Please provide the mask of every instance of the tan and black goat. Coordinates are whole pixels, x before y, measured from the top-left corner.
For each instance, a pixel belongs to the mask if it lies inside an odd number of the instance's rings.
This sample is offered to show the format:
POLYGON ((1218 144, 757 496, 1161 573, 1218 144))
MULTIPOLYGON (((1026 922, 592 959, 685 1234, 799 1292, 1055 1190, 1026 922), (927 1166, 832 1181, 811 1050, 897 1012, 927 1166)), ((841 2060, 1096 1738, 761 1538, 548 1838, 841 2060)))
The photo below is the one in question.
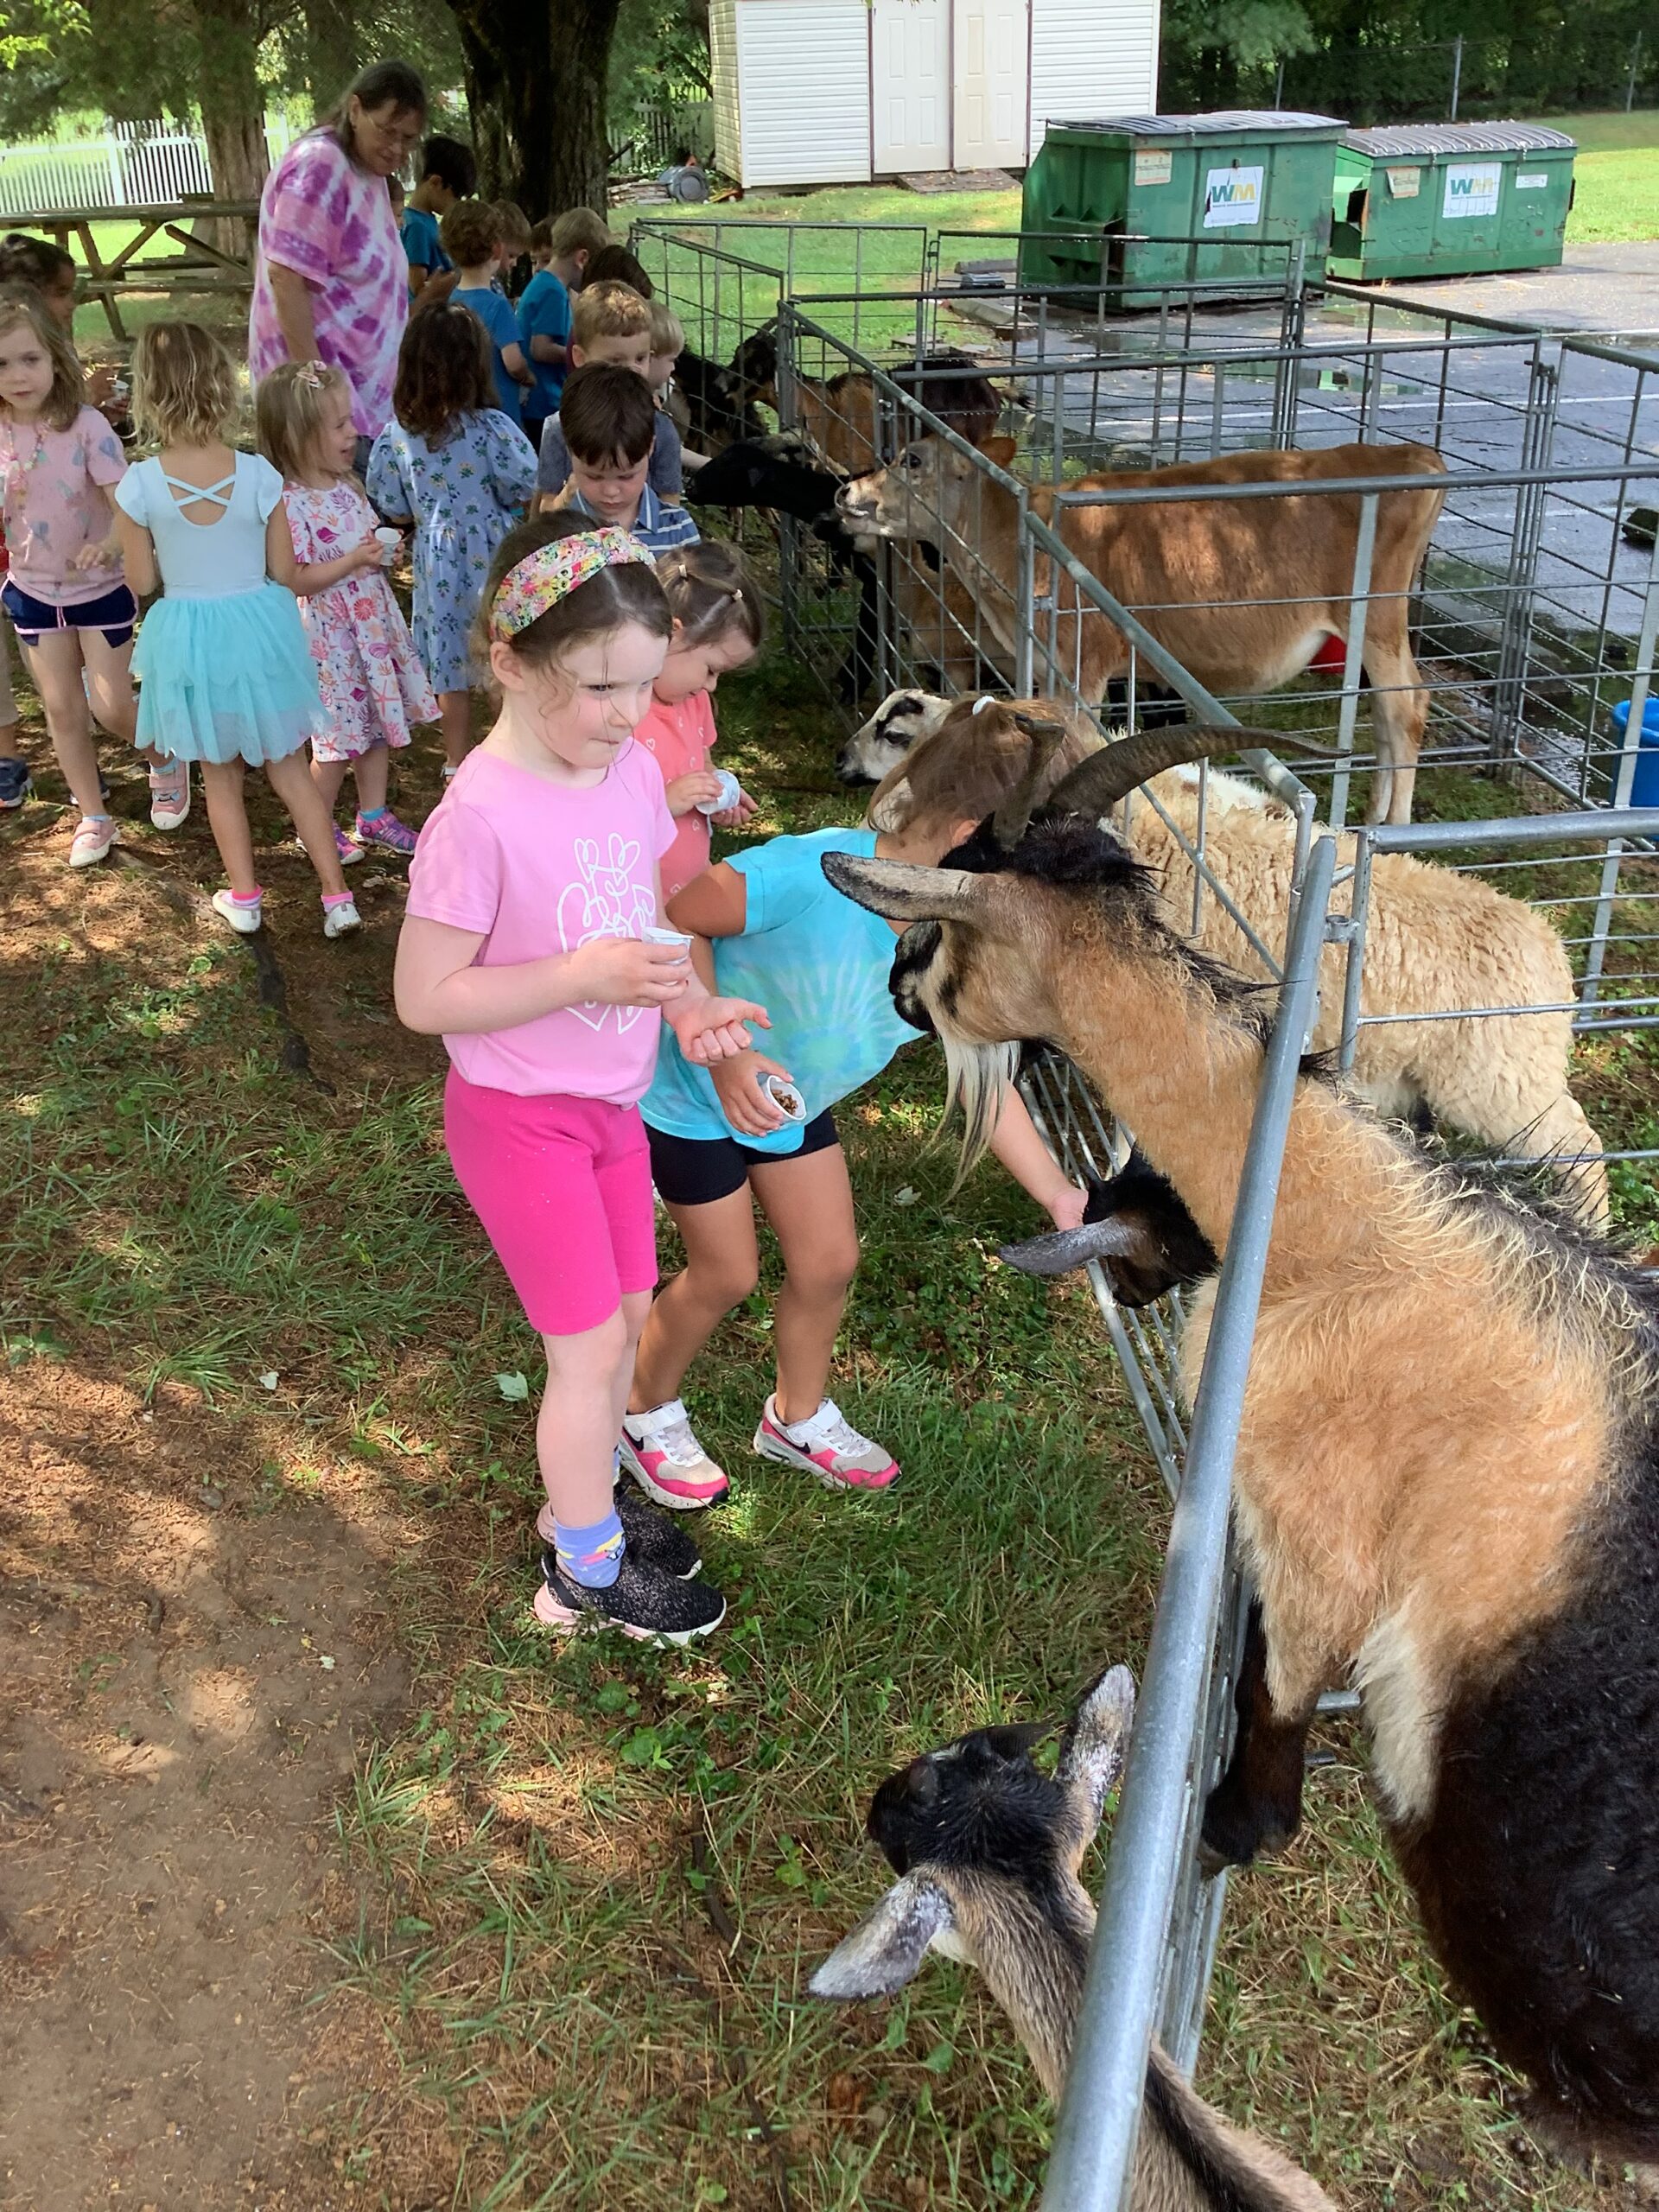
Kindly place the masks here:
MULTIPOLYGON (((1065 1736, 1054 1776, 1044 1777, 1029 1755, 1046 1728, 987 1727, 917 1759, 880 1785, 866 1824, 899 1878, 810 1978, 814 1995, 842 2000, 893 1994, 916 1976, 929 1949, 976 1966, 1026 2044, 1046 2091, 1058 2103, 1069 2071, 1096 1910, 1077 1873, 1122 1762, 1134 1705, 1133 1679, 1123 1667, 1112 1669, 1086 1694, 1065 1736)), ((1234 2126, 1200 2098, 1155 2043, 1151 2050, 1130 2198, 1131 2212, 1332 2212, 1329 2198, 1305 2172, 1259 2137, 1234 2126)))
MULTIPOLYGON (((1529 1205, 1479 1175, 1435 1164, 1312 1067, 1297 1080, 1236 1453, 1234 1504, 1242 1555, 1260 1594, 1242 1675, 1236 1753, 1205 1813, 1207 1846, 1236 1864, 1282 1843, 1299 1826, 1306 1730, 1320 1690, 1347 1675, 1363 1690, 1381 1808, 1438 1954, 1506 2061, 1531 2078, 1540 2119, 1560 2139, 1648 2165, 1659 2159, 1659 1311, 1653 1288, 1565 1218, 1529 1205)), ((893 997, 906 1018, 939 1034, 957 1071, 1007 1069, 1007 1039, 1043 1039, 1068 1054, 1119 1116, 1217 1254, 1225 1252, 1265 1048, 1263 999, 1172 930, 1147 872, 1101 818, 1147 771, 1140 741, 1099 753, 1065 778, 1036 819, 1010 801, 938 870, 829 855, 825 873, 861 904, 910 925, 894 958, 893 997)), ((1214 1280, 1196 1293, 1183 1353, 1189 1390, 1200 1369, 1214 1280)), ((979 1082, 981 1132, 995 1109, 995 1082, 979 1082)))

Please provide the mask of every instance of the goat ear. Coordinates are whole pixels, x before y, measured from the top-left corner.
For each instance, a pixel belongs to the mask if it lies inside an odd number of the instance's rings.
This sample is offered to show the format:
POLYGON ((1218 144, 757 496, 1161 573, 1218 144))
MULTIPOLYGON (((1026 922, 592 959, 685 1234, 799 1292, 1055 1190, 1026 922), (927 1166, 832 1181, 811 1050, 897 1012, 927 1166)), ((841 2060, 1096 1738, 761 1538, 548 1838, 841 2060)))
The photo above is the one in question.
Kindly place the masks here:
POLYGON ((1072 1793, 1084 1826, 1083 1840, 1086 1844, 1098 1826, 1104 1802, 1121 1772, 1132 1724, 1135 1696, 1135 1681, 1128 1668, 1119 1665, 1109 1669, 1086 1694, 1062 1745, 1056 1778, 1072 1793))
POLYGON ((913 1979, 935 1937, 950 1933, 955 1924, 950 1902, 938 1884, 922 1873, 901 1877, 814 1973, 807 1986, 813 1996, 834 1999, 868 1999, 893 1994, 913 1979))
POLYGON ((980 899, 977 880, 966 873, 871 859, 833 852, 823 854, 821 864, 827 879, 841 892, 868 909, 892 919, 910 922, 927 918, 965 918, 971 915, 980 899))
POLYGON ((1081 1268, 1093 1261, 1111 1258, 1129 1258, 1147 1262, 1158 1255, 1147 1234, 1145 1223, 1127 1213, 1069 1230, 1051 1231, 1001 1249, 998 1257, 1005 1263, 1034 1276, 1058 1276, 1081 1268))
POLYGON ((986 438, 981 442, 979 449, 994 465, 1006 469, 1011 466, 1017 452, 1017 440, 1013 437, 1000 435, 986 438))

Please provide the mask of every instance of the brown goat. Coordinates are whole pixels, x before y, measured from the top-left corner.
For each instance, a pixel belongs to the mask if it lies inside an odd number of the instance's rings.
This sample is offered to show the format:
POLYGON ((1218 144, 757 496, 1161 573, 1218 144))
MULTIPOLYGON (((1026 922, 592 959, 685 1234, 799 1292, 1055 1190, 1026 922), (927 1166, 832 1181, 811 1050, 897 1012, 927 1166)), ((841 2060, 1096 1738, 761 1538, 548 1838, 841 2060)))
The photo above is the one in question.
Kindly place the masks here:
MULTIPOLYGON (((871 1805, 867 1825, 900 1878, 811 1977, 810 1990, 820 1998, 863 1999, 894 1993, 914 1978, 930 1948, 975 1965, 1017 2030, 1051 2098, 1058 2102, 1070 2066, 1096 1910, 1077 1874, 1122 1762, 1134 1703, 1133 1678, 1123 1667, 1112 1669, 1087 1693, 1066 1735, 1053 1777, 1039 1773, 1027 1749, 1046 1729, 984 1728, 919 1758, 881 1784, 871 1805)), ((1258 2136, 1234 2126, 1199 2097, 1156 2043, 1152 2047, 1131 2187, 1130 2212, 1332 2212, 1329 2198, 1306 2174, 1258 2136)))
MULTIPOLYGON (((1351 445, 1307 452, 1255 451, 1155 470, 1084 477, 1062 491, 1135 492, 1266 482, 1306 483, 1310 490, 1281 498, 1064 507, 1058 524, 1060 540, 1198 681, 1217 695, 1261 695, 1279 690, 1307 670, 1327 636, 1348 636, 1361 502, 1357 494, 1319 496, 1319 481, 1421 474, 1424 490, 1381 493, 1363 652, 1378 758, 1369 804, 1371 821, 1409 822, 1413 782, 1429 702, 1408 640, 1408 600, 1443 503, 1440 455, 1423 445, 1351 445)), ((887 468, 875 467, 842 491, 839 508, 849 531, 936 543, 981 606, 988 626, 1011 654, 1021 621, 1034 621, 1045 652, 1051 631, 1046 617, 1015 606, 1020 512, 1014 495, 944 440, 923 437, 887 468)), ((1036 598, 1056 594, 1055 669, 1069 672, 1082 703, 1095 706, 1130 664, 1129 644, 1105 614, 1090 607, 1076 584, 1039 555, 1033 574, 1036 598)), ((1041 485, 1030 493, 1031 512, 1046 524, 1054 521, 1056 487, 1041 485)), ((985 456, 1006 470, 1015 454, 1013 439, 980 440, 985 456)))
MULTIPOLYGON (((1381 1808, 1438 1953, 1506 2061, 1528 2075, 1551 2131, 1613 2158, 1659 2161, 1659 1304, 1650 1287, 1562 1217, 1526 1205, 1480 1177, 1436 1166, 1313 1068, 1296 1082, 1236 1457, 1235 1513, 1242 1556, 1261 1596, 1240 1684, 1238 1746, 1205 1815, 1209 1848, 1234 1863, 1284 1841, 1299 1824, 1306 1732, 1320 1690, 1346 1675, 1363 1689, 1381 1808)), ((971 1060, 1005 1068, 1008 1039, 1046 1039, 1080 1066, 1217 1252, 1225 1252, 1264 1055, 1262 998, 1172 931, 1146 871, 1098 817, 1147 772, 1143 741, 1098 753, 1067 777, 1036 821, 1009 804, 940 870, 828 855, 824 871, 842 890, 908 929, 894 958, 894 1001, 906 1018, 939 1034, 959 1077, 971 1060)), ((1214 1282, 1195 1294, 1182 1354, 1189 1395, 1201 1369, 1214 1282)), ((980 1083, 982 1128, 995 1115, 995 1086, 980 1083)))

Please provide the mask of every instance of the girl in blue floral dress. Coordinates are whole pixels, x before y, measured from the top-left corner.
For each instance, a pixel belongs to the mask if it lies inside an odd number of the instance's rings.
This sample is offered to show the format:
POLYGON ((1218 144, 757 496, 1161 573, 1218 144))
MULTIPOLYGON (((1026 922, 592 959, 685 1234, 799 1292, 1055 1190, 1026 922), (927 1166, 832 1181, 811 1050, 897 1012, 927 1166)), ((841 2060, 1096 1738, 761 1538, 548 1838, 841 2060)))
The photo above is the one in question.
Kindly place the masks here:
POLYGON ((401 349, 393 404, 396 418, 375 440, 365 479, 371 501, 389 523, 413 523, 413 634, 416 652, 439 699, 448 778, 459 767, 470 741, 470 691, 474 677, 468 638, 494 550, 534 491, 537 457, 519 429, 497 410, 493 365, 484 327, 466 307, 446 302, 423 308, 411 317, 401 349))

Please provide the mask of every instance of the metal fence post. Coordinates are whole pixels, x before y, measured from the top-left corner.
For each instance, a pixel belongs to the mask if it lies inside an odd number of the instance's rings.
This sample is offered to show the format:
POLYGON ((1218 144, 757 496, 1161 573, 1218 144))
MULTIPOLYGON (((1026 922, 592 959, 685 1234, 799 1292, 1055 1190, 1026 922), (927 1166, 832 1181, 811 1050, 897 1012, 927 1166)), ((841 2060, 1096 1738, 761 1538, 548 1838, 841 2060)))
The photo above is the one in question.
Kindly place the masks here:
POLYGON ((1464 34, 1459 33, 1453 41, 1453 54, 1448 120, 1454 123, 1458 120, 1462 63, 1465 41, 1464 34))
POLYGON ((1548 486, 1541 479, 1554 442, 1560 378, 1557 362, 1544 359, 1541 339, 1535 343, 1522 434, 1522 469, 1541 472, 1538 480, 1518 487, 1492 702, 1492 731, 1495 751, 1500 755, 1516 753, 1525 714, 1526 683, 1533 633, 1535 586, 1545 517, 1548 486))
POLYGON ((1353 743, 1363 663, 1363 648, 1380 495, 1370 494, 1362 498, 1350 607, 1350 626, 1345 650, 1337 744, 1338 761, 1330 798, 1329 817, 1332 827, 1340 827, 1346 820, 1353 743))
MULTIPOLYGON (((1652 692, 1656 643, 1659 639, 1659 534, 1650 552, 1647 588, 1624 741, 1615 772, 1611 803, 1614 809, 1628 808, 1639 752, 1647 704, 1652 692)), ((1604 860, 1580 998, 1581 1012, 1597 1002, 1618 894, 1621 861, 1626 848, 1622 839, 1611 839, 1604 860)))
POLYGON ((1113 2212, 1124 2202, 1141 2115, 1147 2055, 1165 1966, 1165 1946, 1187 1830, 1189 1796, 1223 1592, 1235 1453, 1286 1138, 1302 1050, 1313 1020, 1326 909, 1336 857, 1335 841, 1324 836, 1315 844, 1253 1118, 1170 1536, 1069 2075, 1042 2199, 1043 2212, 1113 2212))
POLYGON ((1022 490, 1018 499, 1017 530, 1017 558, 1014 688, 1016 697, 1033 696, 1034 547, 1029 527, 1029 493, 1022 490))

